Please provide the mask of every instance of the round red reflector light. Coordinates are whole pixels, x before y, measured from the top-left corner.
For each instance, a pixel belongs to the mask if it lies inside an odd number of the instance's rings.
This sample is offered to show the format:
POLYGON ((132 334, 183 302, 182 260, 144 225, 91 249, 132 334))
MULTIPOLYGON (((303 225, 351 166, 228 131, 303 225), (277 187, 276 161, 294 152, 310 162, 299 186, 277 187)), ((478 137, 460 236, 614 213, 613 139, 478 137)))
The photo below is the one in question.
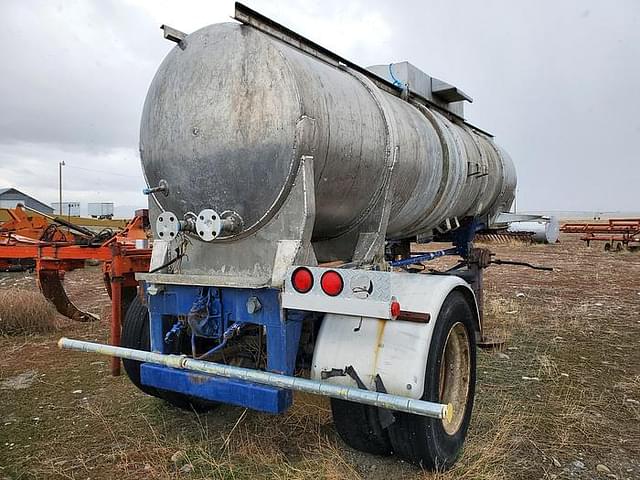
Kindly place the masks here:
POLYGON ((291 279, 292 284, 295 290, 300 293, 307 293, 312 289, 314 281, 313 280, 313 276, 310 270, 304 267, 298 267, 293 273, 291 279))
POLYGON ((400 314, 401 308, 400 304, 397 300, 393 300, 391 303, 390 308, 390 312, 392 317, 396 317, 400 314))
POLYGON ((338 272, 330 270, 324 273, 321 278, 321 288, 327 295, 332 296, 337 296, 342 292, 343 288, 343 282, 342 278, 338 272))

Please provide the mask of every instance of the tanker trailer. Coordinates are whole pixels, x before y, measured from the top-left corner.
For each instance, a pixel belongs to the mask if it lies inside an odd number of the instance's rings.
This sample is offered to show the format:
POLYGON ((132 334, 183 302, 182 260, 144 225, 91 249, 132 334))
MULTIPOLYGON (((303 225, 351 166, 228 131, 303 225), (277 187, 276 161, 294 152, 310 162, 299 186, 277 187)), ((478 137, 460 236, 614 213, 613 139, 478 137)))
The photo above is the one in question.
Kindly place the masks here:
POLYGON ((154 233, 150 272, 137 275, 144 291, 126 312, 121 348, 62 338, 60 347, 120 356, 130 379, 141 390, 180 407, 209 411, 222 402, 276 414, 291 406, 294 390, 329 396, 337 433, 350 447, 374 454, 394 454, 430 470, 451 467, 465 439, 473 405, 476 373, 476 342, 481 332, 482 269, 489 264, 489 252, 473 248, 473 235, 509 209, 514 197, 515 170, 507 154, 494 143, 492 136, 464 120, 463 103, 471 99, 456 87, 429 76, 407 62, 364 69, 240 4, 236 4, 235 23, 214 24, 188 35, 163 25, 164 36, 177 44, 162 62, 148 91, 141 122, 140 151, 154 233), (443 274, 416 274, 416 264, 444 255, 461 256, 459 266, 443 274), (451 247, 419 254, 411 253, 412 242, 447 241, 451 247))

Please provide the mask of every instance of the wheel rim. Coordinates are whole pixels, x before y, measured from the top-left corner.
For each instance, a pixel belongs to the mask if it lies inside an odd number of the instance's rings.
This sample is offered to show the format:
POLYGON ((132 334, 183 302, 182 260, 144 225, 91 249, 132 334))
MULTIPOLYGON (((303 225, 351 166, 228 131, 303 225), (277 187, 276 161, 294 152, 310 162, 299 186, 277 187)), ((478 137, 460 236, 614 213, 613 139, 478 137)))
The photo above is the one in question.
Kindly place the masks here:
POLYGON ((471 369, 469 338, 466 328, 461 322, 457 322, 450 329, 441 358, 439 395, 440 403, 453 405, 453 416, 451 421, 442 420, 444 431, 450 435, 454 435, 460 428, 464 420, 470 383, 470 367, 471 369))

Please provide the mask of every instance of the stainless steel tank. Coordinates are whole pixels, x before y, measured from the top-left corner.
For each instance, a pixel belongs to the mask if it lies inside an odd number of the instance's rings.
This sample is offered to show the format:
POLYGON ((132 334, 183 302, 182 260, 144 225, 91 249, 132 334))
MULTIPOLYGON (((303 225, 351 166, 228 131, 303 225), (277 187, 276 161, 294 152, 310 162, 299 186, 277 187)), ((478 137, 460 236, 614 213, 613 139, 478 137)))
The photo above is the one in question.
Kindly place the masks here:
POLYGON ((381 195, 389 166, 389 148, 394 148, 391 184, 392 201, 386 238, 401 239, 429 233, 448 219, 476 216, 485 221, 511 206, 516 182, 515 171, 510 158, 487 135, 434 109, 411 103, 383 91, 347 69, 335 67, 248 26, 229 23, 208 26, 189 35, 167 55, 152 82, 145 103, 141 125, 140 148, 143 170, 150 186, 166 181, 169 187, 169 196, 155 195, 160 208, 179 215, 209 209, 237 212, 243 218, 243 227, 225 240, 241 239, 260 229, 278 212, 292 187, 302 151, 312 155, 315 181, 315 219, 313 242, 336 237, 356 225, 381 195), (299 136, 300 123, 312 122, 312 133, 299 136), (398 143, 389 145, 390 129, 398 143))

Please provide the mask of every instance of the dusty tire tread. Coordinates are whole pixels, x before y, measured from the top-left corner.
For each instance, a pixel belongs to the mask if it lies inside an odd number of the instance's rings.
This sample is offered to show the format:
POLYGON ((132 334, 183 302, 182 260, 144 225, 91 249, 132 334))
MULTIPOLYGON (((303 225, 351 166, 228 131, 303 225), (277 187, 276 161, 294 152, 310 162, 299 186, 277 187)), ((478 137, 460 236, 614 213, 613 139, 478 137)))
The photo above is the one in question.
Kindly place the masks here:
POLYGON ((381 427, 378 414, 378 409, 374 407, 332 398, 331 401, 331 408, 335 427, 339 435, 348 446, 357 450, 376 455, 389 455, 391 452, 391 444, 386 430, 381 427))
POLYGON ((440 420, 399 412, 395 413, 396 420, 389 428, 389 436, 395 454, 410 462, 432 471, 443 471, 449 469, 455 462, 460 453, 469 424, 474 402, 476 369, 475 334, 474 318, 469 304, 461 292, 453 291, 445 300, 432 337, 425 381, 425 392, 422 399, 427 401, 438 402, 439 365, 447 335, 454 322, 461 322, 466 326, 470 344, 470 383, 464 419, 460 428, 453 436, 446 435, 440 420))
MULTIPOLYGON (((121 346, 134 349, 148 351, 150 350, 148 315, 148 311, 146 307, 136 295, 130 302, 129 307, 126 312, 121 337, 121 346)), ((140 378, 140 362, 132 360, 124 359, 122 361, 126 374, 134 385, 143 392, 149 395, 159 397, 157 388, 147 386, 142 384, 140 378)))

